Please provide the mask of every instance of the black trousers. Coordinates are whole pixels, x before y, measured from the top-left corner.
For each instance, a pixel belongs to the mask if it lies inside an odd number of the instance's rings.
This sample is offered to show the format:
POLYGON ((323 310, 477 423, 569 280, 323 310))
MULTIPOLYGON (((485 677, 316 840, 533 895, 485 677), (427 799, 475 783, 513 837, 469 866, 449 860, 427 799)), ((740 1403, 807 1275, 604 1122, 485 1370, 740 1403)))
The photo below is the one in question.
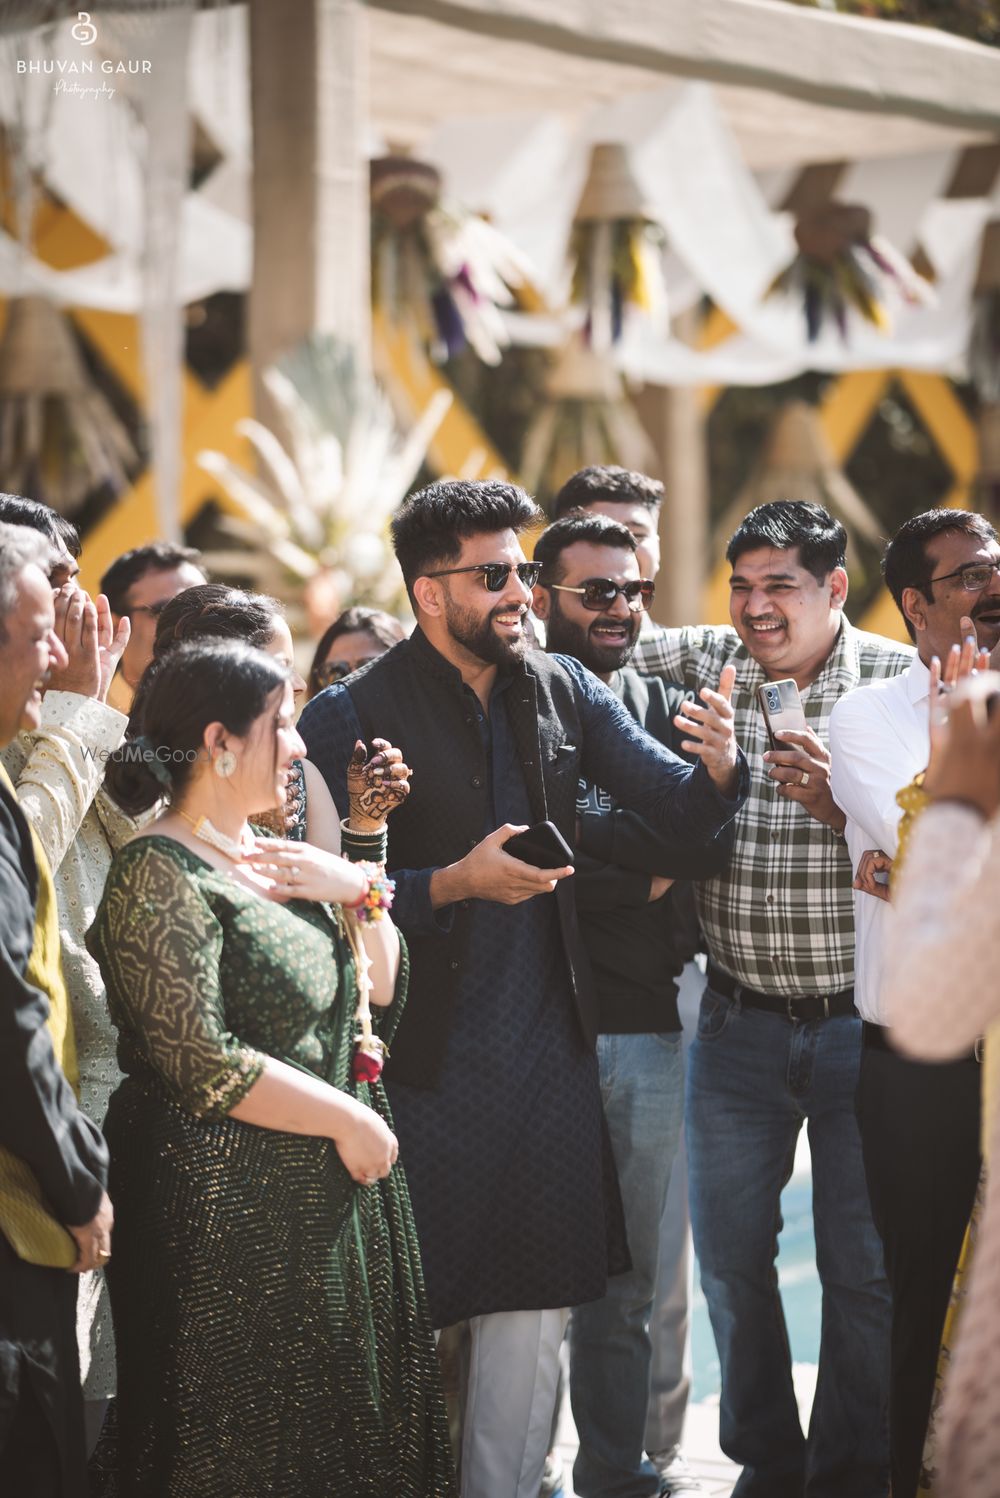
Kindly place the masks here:
POLYGON ((918 1484, 942 1331, 957 1263, 974 1200, 980 1169, 980 1101, 981 1067, 973 1056, 948 1063, 925 1063, 908 1060, 890 1049, 884 1031, 866 1023, 858 1099, 858 1114, 865 1172, 874 1221, 881 1238, 892 1299, 889 1418, 892 1498, 914 1498, 918 1484))
POLYGON ((0 1233, 0 1495, 12 1498, 87 1498, 87 1480, 76 1326, 77 1276, 62 1270, 42 1267, 19 1260, 0 1233))

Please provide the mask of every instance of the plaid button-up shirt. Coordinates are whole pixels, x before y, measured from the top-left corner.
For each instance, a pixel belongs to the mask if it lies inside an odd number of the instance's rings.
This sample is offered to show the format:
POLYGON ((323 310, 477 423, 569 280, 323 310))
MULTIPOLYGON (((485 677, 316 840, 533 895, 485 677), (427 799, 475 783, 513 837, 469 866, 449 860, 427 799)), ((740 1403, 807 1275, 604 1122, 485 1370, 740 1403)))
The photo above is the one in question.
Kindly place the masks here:
MULTIPOLYGON (((716 688, 723 665, 732 661, 737 671, 733 694, 737 738, 750 765, 751 783, 748 800, 736 819, 736 843, 731 863, 725 873, 695 885, 701 922, 712 961, 747 987, 782 997, 832 993, 852 986, 854 979, 854 921, 851 862, 844 838, 809 816, 801 806, 778 795, 761 759, 770 746, 756 693, 766 676, 730 626, 698 626, 657 631, 640 639, 635 662, 638 669, 681 683, 694 692, 706 685, 716 688)), ((909 666, 913 650, 852 627, 845 616, 836 643, 816 681, 801 694, 808 725, 827 744, 830 712, 840 697, 858 685, 898 674, 909 666)))

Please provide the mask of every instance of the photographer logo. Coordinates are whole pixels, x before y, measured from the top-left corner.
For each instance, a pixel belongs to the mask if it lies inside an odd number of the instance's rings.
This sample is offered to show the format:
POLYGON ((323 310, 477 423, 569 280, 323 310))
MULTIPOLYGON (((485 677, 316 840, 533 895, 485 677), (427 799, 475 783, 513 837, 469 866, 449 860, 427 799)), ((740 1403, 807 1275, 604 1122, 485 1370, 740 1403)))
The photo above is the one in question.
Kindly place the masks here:
POLYGON ((90 13, 79 11, 77 21, 71 29, 71 36, 83 46, 93 45, 96 41, 98 35, 96 26, 92 23, 90 13))

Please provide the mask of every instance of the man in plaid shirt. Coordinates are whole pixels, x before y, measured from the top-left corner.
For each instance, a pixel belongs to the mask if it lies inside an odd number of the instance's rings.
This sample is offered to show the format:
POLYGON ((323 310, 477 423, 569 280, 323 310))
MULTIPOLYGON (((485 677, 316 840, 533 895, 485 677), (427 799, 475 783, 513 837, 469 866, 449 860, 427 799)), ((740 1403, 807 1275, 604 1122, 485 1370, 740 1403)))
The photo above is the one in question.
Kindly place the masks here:
POLYGON ((858 684, 897 674, 909 665, 911 651, 852 627, 843 612, 847 591, 844 528, 822 508, 802 501, 762 505, 745 519, 728 544, 732 626, 658 630, 639 644, 636 665, 697 691, 715 684, 724 663, 734 663, 737 738, 751 766, 751 795, 736 820, 736 849, 726 871, 696 887, 709 958, 708 979, 688 1068, 687 1127, 694 1240, 721 1363, 720 1443, 744 1469, 733 1498, 884 1498, 889 1486, 886 1426, 889 1301, 879 1241, 870 1214, 854 1107, 860 1063, 861 1025, 853 1005, 854 933, 851 863, 843 836, 845 818, 831 796, 827 725, 834 703, 858 684), (781 1192, 792 1171, 797 1134, 807 1119, 812 1157, 814 1226, 824 1302, 819 1374, 808 1439, 801 1433, 775 1265, 781 1192), (757 692, 764 681, 795 679, 809 726, 771 750, 757 692))

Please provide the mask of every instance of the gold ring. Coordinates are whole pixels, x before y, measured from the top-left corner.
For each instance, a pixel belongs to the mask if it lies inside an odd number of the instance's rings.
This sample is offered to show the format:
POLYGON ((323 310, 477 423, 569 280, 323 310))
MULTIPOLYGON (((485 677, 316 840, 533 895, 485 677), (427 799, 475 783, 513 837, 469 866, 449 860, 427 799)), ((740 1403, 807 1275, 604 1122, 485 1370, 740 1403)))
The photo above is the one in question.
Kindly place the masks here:
POLYGON ((801 773, 799 784, 804 787, 808 785, 809 781, 809 772, 804 770, 801 773))

